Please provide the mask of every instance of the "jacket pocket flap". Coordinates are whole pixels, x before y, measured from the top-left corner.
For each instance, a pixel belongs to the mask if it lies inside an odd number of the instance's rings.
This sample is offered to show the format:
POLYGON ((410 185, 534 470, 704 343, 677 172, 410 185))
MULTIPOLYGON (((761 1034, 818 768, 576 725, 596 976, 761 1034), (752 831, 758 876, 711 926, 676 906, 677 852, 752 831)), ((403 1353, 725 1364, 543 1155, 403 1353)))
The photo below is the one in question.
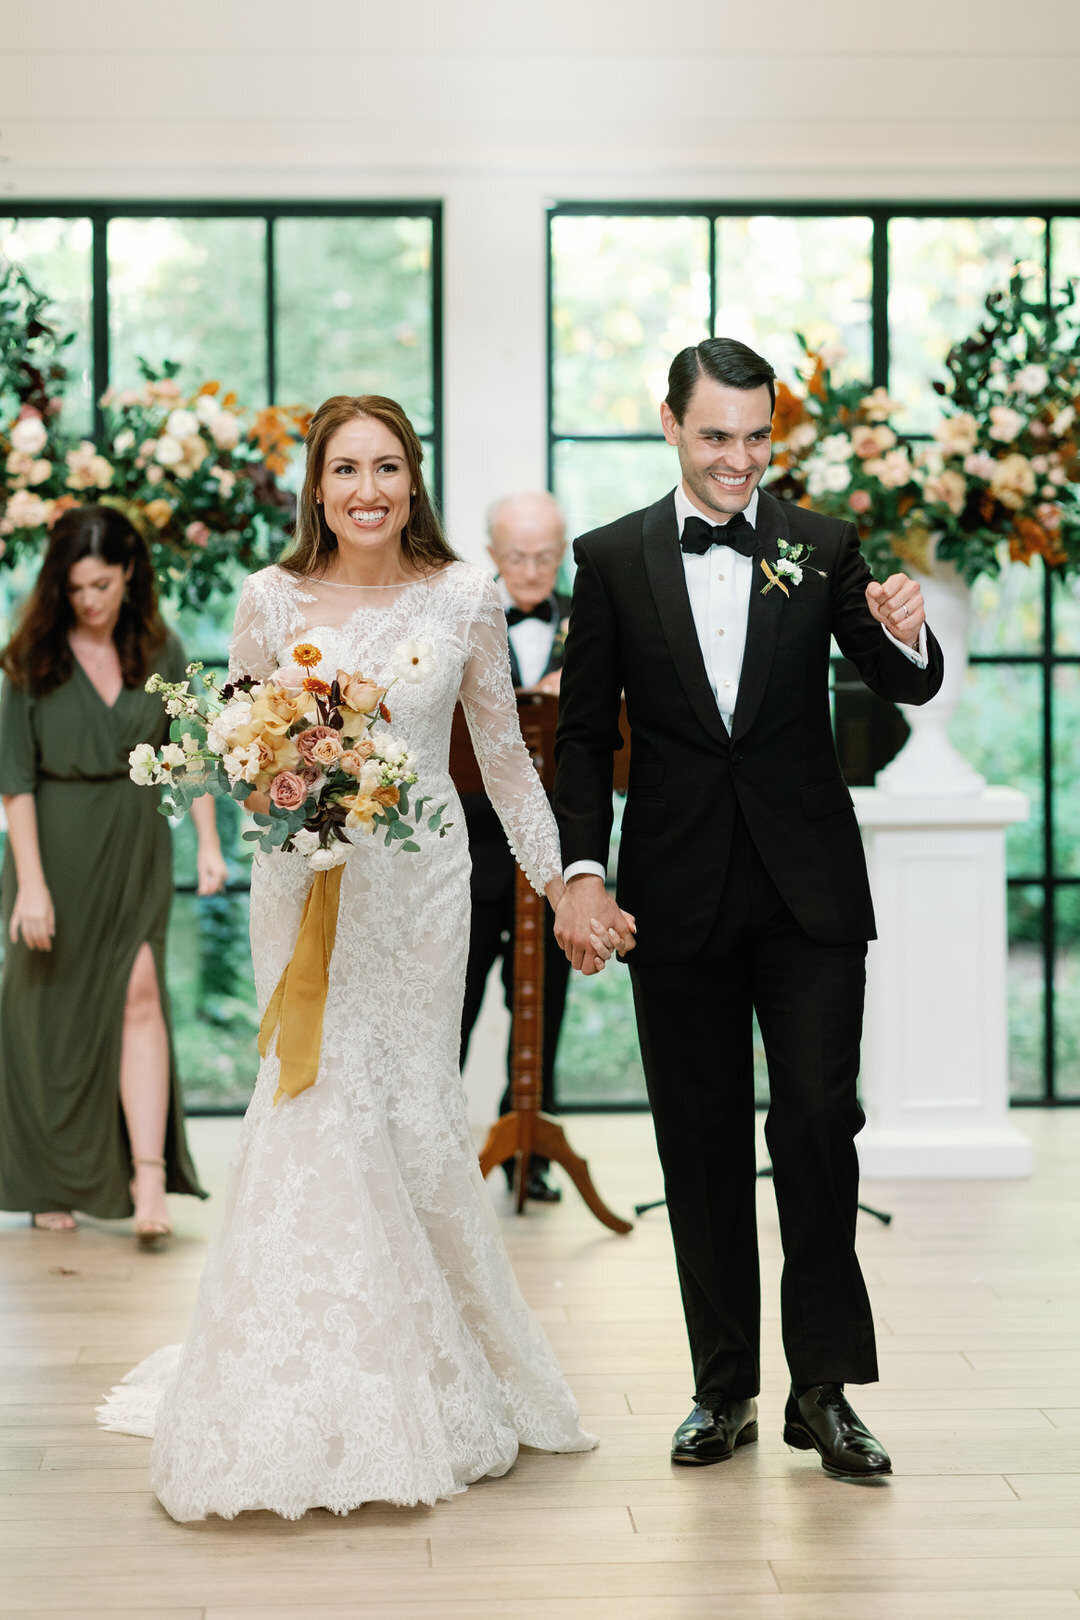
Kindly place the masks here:
POLYGON ((853 809, 853 805, 847 785, 842 777, 837 776, 826 781, 805 786, 799 790, 804 813, 808 819, 820 819, 829 815, 853 809))

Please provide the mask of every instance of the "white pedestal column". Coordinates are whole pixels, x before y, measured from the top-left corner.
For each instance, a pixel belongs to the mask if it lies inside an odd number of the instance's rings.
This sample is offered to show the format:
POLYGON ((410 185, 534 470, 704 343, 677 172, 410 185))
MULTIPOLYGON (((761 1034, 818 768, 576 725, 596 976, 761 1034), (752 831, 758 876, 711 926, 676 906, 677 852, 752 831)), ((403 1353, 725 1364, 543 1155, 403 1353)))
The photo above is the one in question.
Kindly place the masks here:
POLYGON ((1008 1108, 1007 958, 1005 828, 1028 815, 1026 796, 1010 788, 988 787, 979 795, 898 798, 873 787, 852 790, 869 864, 879 937, 870 947, 860 1089, 868 1124, 857 1139, 862 1174, 872 1178, 967 1177, 1020 1177, 1032 1173, 1032 1144, 1010 1122, 1008 1108))

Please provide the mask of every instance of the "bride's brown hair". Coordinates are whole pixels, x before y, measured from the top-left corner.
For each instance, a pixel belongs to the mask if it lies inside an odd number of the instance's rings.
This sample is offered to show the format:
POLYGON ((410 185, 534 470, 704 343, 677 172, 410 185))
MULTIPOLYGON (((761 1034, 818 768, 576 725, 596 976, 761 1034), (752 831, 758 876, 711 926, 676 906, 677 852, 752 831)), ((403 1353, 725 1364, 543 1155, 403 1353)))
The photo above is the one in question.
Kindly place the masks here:
POLYGON ((390 430, 403 446, 412 492, 409 517, 400 537, 403 559, 419 573, 437 570, 458 559, 446 539, 435 507, 427 492, 422 473, 423 447, 402 406, 385 396, 332 396, 316 410, 306 437, 306 471, 299 497, 293 544, 281 560, 281 566, 305 577, 321 571, 338 547, 338 540, 327 524, 317 494, 330 438, 344 425, 359 417, 371 418, 390 430))

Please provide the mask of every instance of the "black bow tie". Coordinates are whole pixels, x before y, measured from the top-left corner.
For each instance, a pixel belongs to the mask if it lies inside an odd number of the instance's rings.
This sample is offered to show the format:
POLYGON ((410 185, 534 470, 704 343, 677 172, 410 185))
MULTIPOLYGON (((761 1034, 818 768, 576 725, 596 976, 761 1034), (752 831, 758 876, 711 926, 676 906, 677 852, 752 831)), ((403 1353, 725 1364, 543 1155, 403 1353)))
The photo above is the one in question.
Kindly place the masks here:
POLYGON ((727 546, 746 557, 752 557, 756 548, 755 532, 743 513, 734 514, 725 525, 712 525, 702 518, 694 516, 687 517, 684 523, 680 544, 683 552, 702 556, 714 545, 727 546))
POLYGON ((506 610, 507 625, 511 628, 529 619, 535 619, 549 624, 555 616, 555 605, 552 599, 548 598, 527 610, 515 605, 506 610))

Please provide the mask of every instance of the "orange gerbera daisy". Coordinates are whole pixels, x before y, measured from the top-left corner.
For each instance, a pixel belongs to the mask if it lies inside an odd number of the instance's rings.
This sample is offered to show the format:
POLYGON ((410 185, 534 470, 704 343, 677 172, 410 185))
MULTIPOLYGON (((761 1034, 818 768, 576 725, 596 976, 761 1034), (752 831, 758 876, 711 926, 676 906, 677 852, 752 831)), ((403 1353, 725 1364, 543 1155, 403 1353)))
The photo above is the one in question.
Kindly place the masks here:
POLYGON ((293 650, 292 656, 294 661, 303 668, 310 668, 319 664, 322 659, 321 650, 311 643, 300 643, 293 650))
POLYGON ((319 677, 310 676, 305 678, 302 684, 304 691, 322 697, 329 697, 331 693, 331 685, 319 677))

